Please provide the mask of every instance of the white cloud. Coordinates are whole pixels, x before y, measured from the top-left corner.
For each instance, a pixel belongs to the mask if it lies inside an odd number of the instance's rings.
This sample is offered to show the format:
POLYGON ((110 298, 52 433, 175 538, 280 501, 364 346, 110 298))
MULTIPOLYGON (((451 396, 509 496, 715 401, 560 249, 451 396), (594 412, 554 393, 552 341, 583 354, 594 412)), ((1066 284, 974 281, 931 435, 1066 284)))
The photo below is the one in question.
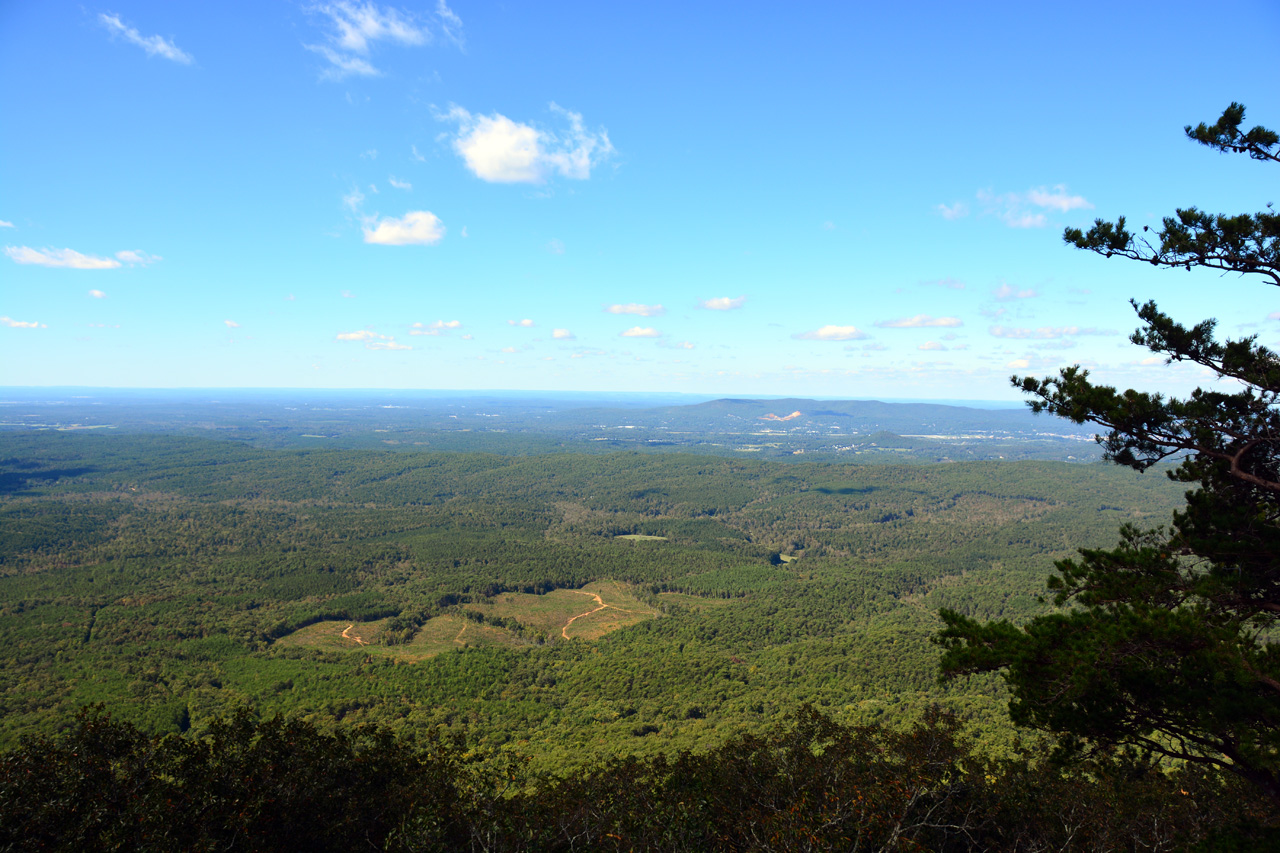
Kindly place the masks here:
POLYGON ((419 336, 438 336, 449 330, 457 329, 462 327, 461 322, 457 320, 445 321, 438 320, 426 326, 420 322, 413 323, 410 331, 410 335, 419 336))
POLYGON ((570 330, 562 328, 553 329, 552 338, 558 340, 573 340, 577 338, 570 330))
POLYGON ((463 226, 460 232, 460 236, 463 238, 468 238, 468 231, 466 226, 463 226))
POLYGON ((876 322, 876 326, 882 328, 912 328, 935 327, 958 327, 964 324, 958 317, 933 317, 928 315, 920 314, 912 317, 876 322))
POLYGON ((957 202, 952 205, 940 204, 936 205, 935 209, 944 219, 953 220, 967 216, 969 212, 968 206, 962 202, 957 202))
POLYGON ((919 282, 924 285, 934 285, 950 289, 966 289, 966 284, 962 281, 948 277, 942 279, 919 282))
POLYGON ((1065 185, 1058 184, 1050 191, 1043 187, 1028 191, 1028 200, 1033 204, 1040 207, 1046 207, 1063 213, 1078 209, 1093 209, 1094 206, 1083 197, 1078 195, 1068 195, 1065 185))
POLYGON ((232 320, 227 319, 223 321, 225 325, 229 328, 239 328, 240 324, 232 320))
POLYGON ((102 299, 107 298, 107 294, 100 290, 94 289, 88 290, 88 295, 93 298, 98 299, 102 299))
POLYGON ((382 335, 366 329, 353 332, 339 333, 335 336, 338 341, 363 343, 366 349, 375 350, 411 350, 412 346, 396 343, 394 336, 382 335))
POLYGON ((626 304, 615 304, 606 306, 604 310, 608 313, 619 315, 635 315, 647 317, 664 315, 666 310, 662 304, 649 305, 637 303, 628 303, 626 304))
POLYGON ((131 266, 146 266, 152 263, 163 260, 161 256, 154 256, 140 250, 124 250, 116 253, 115 257, 122 262, 131 266))
POLYGON ((924 351, 945 351, 949 348, 941 343, 933 341, 928 341, 928 342, 918 345, 917 349, 924 351))
POLYGON ((366 60, 358 57, 340 53, 325 45, 303 45, 308 49, 320 54, 333 66, 321 74, 322 79, 341 79, 351 75, 366 76, 378 76, 382 73, 366 60))
POLYGON ((445 229, 439 218, 429 211, 410 211, 401 218, 386 217, 371 228, 369 224, 363 226, 364 242, 383 245, 432 245, 439 242, 445 234, 445 229))
POLYGON ((446 4, 445 0, 437 0, 436 11, 437 23, 445 37, 460 48, 464 46, 463 22, 446 4))
POLYGON ((343 290, 340 294, 342 298, 352 299, 356 296, 349 290, 343 290))
POLYGON ((389 176, 389 183, 392 187, 403 190, 412 190, 412 183, 405 181, 401 181, 393 176, 389 176))
POLYGON ((517 348, 513 346, 509 346, 503 347, 500 351, 505 354, 513 354, 518 352, 517 348))
POLYGON ((671 344, 671 347, 677 349, 691 350, 696 348, 692 342, 686 341, 683 341, 671 344))
POLYGON ((854 326, 825 325, 817 330, 793 334, 793 338, 799 340, 843 341, 867 338, 867 334, 854 326))
POLYGON ((645 327, 635 326, 620 333, 620 337, 639 337, 652 338, 661 337, 661 333, 655 329, 650 327, 645 327))
POLYGON ((536 326, 533 320, 525 318, 527 319, 515 320, 507 320, 508 325, 528 328, 536 326))
POLYGON ((418 162, 425 162, 426 158, 419 152, 415 145, 411 145, 412 158, 418 162))
POLYGON ((993 295, 996 300, 1001 301, 1019 300, 1033 298, 1039 295, 1037 291, 1033 289, 1029 289, 1017 290, 1004 281, 1001 286, 993 290, 993 295))
POLYGON ((29 247, 6 246, 4 252, 15 262, 21 264, 39 265, 48 267, 93 270, 118 268, 122 266, 120 260, 86 255, 68 248, 60 249, 46 248, 37 250, 29 247))
POLYGON ((565 250, 564 243, 558 239, 551 239, 546 246, 548 252, 559 255, 564 254, 565 250))
POLYGON ((735 298, 725 297, 715 297, 699 301, 698 307, 710 310, 724 311, 738 309, 744 305, 746 300, 746 296, 740 296, 735 298))
POLYGON ((34 321, 21 321, 15 320, 7 316, 0 316, 0 324, 12 328, 47 328, 47 325, 34 321))
POLYGON ((303 46, 325 57, 331 66, 322 73, 322 78, 338 80, 351 75, 376 76, 381 73, 367 58, 378 43, 388 43, 411 47, 427 44, 433 40, 432 25, 437 26, 447 39, 462 46, 462 22, 442 0, 438 0, 435 12, 419 15, 391 7, 381 7, 375 3, 344 0, 337 1, 318 4, 310 9, 328 18, 327 44, 308 44, 303 46))
POLYGON ((542 183, 555 174, 579 180, 589 179, 591 170, 614 152, 606 131, 591 132, 586 130, 581 115, 564 109, 553 103, 549 109, 568 120, 569 128, 558 133, 515 121, 496 112, 491 115, 475 115, 454 104, 448 113, 437 115, 438 120, 455 122, 459 128, 451 144, 472 172, 485 181, 500 183, 542 183))
POLYGON ((1081 328, 1076 326, 1027 328, 1006 327, 997 325, 989 327, 989 332, 992 336, 1011 339, 1032 339, 1049 340, 1072 336, 1106 336, 1119 334, 1115 331, 1090 327, 1081 328))
POLYGON ((193 57, 180 49, 172 42, 158 35, 142 36, 138 30, 123 23, 118 14, 100 13, 98 17, 101 24, 105 26, 112 35, 120 37, 141 48, 150 56, 157 56, 183 64, 192 64, 193 57))
POLYGON ((1093 205, 1082 196, 1069 194, 1064 184, 1058 184, 1051 188, 1042 187, 1029 189, 1026 193, 1007 193, 998 195, 988 190, 978 190, 977 199, 983 204, 985 213, 997 216, 1011 228, 1039 228, 1048 224, 1048 218, 1041 210, 1048 210, 1064 213, 1079 209, 1092 209, 1093 205))
POLYGON ((0 220, 0 228, 13 228, 15 227, 13 223, 5 220, 0 220))

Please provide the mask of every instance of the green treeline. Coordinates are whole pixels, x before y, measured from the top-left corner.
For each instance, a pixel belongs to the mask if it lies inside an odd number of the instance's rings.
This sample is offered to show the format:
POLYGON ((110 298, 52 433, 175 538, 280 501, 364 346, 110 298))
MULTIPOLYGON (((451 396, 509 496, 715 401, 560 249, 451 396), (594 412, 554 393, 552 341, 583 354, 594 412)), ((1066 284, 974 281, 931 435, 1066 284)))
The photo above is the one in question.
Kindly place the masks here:
POLYGON ((703 753, 612 760, 565 778, 533 772, 514 755, 498 766, 477 762, 465 744, 434 734, 398 737, 375 727, 346 727, 330 735, 303 721, 255 720, 243 713, 215 722, 205 736, 150 736, 96 713, 83 714, 64 735, 31 740, 0 757, 0 850, 107 850, 399 851, 744 850, 873 850, 898 851, 1262 849, 1280 839, 1265 827, 1267 804, 1242 782, 1193 769, 1167 770, 1126 754, 1067 770, 1022 756, 994 760, 975 753, 953 717, 933 711, 909 730, 842 725, 804 708, 765 737, 745 736, 703 753))

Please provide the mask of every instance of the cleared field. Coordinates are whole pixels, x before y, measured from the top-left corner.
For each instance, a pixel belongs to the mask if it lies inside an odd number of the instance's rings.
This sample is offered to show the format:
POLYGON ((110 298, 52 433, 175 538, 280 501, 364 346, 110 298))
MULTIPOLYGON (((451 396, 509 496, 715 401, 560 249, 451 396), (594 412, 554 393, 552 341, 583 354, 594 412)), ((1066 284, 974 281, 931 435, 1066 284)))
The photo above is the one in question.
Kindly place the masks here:
POLYGON ((283 647, 302 646, 329 651, 340 651, 365 650, 372 653, 385 653, 388 648, 378 645, 379 638, 389 619, 385 619, 374 622, 354 623, 349 620, 317 622, 278 639, 274 645, 283 647))
POLYGON ((424 623, 410 644, 392 648, 398 657, 411 659, 429 657, 456 649, 498 645, 511 646, 519 644, 519 640, 508 631, 491 625, 483 625, 461 616, 451 614, 433 618, 424 623))
POLYGON ((652 535, 632 534, 614 536, 615 539, 635 541, 666 541, 669 537, 652 535))
MULTIPOLYGON (((464 607, 488 618, 512 618, 550 641, 561 639, 594 639, 657 615, 653 608, 636 598, 627 585, 613 581, 597 581, 579 590, 558 589, 543 595, 512 593, 500 595, 490 602, 468 604, 464 607)), ((479 622, 458 614, 447 614, 430 619, 422 625, 411 642, 403 645, 385 646, 380 644, 381 634, 390 620, 352 624, 349 620, 320 622, 298 630, 276 641, 281 647, 306 647, 329 651, 354 651, 406 660, 420 660, 459 648, 526 645, 529 640, 501 627, 479 622)), ((691 596, 677 596, 682 604, 704 605, 709 601, 691 596)))
POLYGON ((634 624, 656 615, 654 609, 635 598, 626 585, 612 581, 597 581, 577 590, 558 589, 543 595, 512 593, 497 596, 490 605, 474 608, 491 616, 512 618, 550 638, 573 638, 594 639, 619 628, 634 624))

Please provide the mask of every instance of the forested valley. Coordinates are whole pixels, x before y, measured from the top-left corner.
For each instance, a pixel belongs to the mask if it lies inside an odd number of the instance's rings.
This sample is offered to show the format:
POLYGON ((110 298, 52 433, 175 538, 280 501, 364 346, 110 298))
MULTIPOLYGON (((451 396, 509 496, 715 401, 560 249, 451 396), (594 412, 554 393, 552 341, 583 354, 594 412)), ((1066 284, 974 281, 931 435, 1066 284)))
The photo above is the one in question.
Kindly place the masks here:
MULTIPOLYGON (((1108 807, 1095 784, 1099 773, 1150 777, 1148 797, 1173 811, 1150 826, 1089 824, 1100 839, 1165 832, 1193 814, 1167 797, 1194 784, 1219 821, 1245 819, 1255 800, 1207 777, 1173 782, 1143 763, 1067 778, 1024 752, 1039 737, 1009 724, 1002 680, 987 673, 938 683, 938 609, 1020 622, 1051 607, 1040 598, 1054 560, 1111 540, 1119 524, 1158 525, 1183 500, 1168 479, 1106 465, 1027 461, 902 465, 783 461, 667 453, 497 455, 459 452, 272 449, 184 436, 13 431, 0 434, 0 703, 0 738, 8 751, 9 807, 29 796, 34 776, 57 774, 108 788, 144 763, 169 782, 150 793, 177 809, 173 779, 231 773, 266 785, 276 771, 246 770, 272 749, 313 750, 341 775, 383 774, 407 804, 395 831, 448 848, 477 833, 553 849, 563 828, 538 824, 536 803, 559 796, 595 845, 683 848, 712 843, 753 785, 777 785, 775 762, 797 762, 815 778, 786 792, 754 831, 846 838, 852 820, 871 834, 904 833, 910 808, 956 808, 1012 833, 996 791, 1016 775, 1031 799, 1065 784, 1079 817, 1108 807), (881 798, 876 815, 848 813, 824 836, 825 805, 793 797, 833 797, 842 784, 881 798), (693 776, 712 786, 678 831, 661 803, 693 776), (449 814, 424 815, 412 792, 428 778, 456 792, 449 814), (593 817, 573 809, 623 790, 640 801, 593 817), (636 808, 663 817, 626 831, 608 822, 636 808), (977 772, 987 792, 946 788, 977 772), (709 781, 733 772, 755 780, 719 789, 709 781)), ((144 832, 164 809, 127 819, 108 808, 124 846, 197 843, 144 832)), ((926 838, 924 821, 904 837, 926 838)))

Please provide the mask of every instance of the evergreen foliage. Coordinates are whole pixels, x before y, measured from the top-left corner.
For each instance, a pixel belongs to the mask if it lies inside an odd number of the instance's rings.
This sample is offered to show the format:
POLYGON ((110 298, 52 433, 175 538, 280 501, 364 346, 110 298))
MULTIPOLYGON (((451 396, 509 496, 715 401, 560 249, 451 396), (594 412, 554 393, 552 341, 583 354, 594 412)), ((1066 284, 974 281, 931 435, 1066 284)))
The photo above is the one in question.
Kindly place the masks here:
MULTIPOLYGON (((1167 458, 1180 462, 1168 476, 1193 487, 1168 529, 1145 530, 1127 524, 1115 549, 1082 549, 1079 558, 1061 561, 1049 587, 1062 611, 1038 617, 1021 627, 1002 621, 984 623, 944 609, 943 671, 950 674, 1003 670, 1012 694, 1010 713, 1016 722, 1061 734, 1066 752, 1131 744, 1168 757, 1230 771, 1255 783, 1280 805, 1280 648, 1276 632, 1280 601, 1280 357, 1255 339, 1216 340, 1214 319, 1183 326, 1150 303, 1134 306, 1144 325, 1130 339, 1173 362, 1197 363, 1241 390, 1197 389, 1186 399, 1092 384, 1087 371, 1073 366, 1054 378, 1013 378, 1032 397, 1031 409, 1104 426, 1109 431, 1101 440, 1110 460, 1141 471, 1167 458)), ((1120 256, 1165 267, 1204 268, 1261 276, 1280 285, 1280 216, 1269 210, 1240 216, 1209 215, 1191 207, 1165 219, 1155 243, 1127 230, 1124 218, 1064 232, 1066 243, 1107 257, 1120 256)), ((1185 128, 1189 139, 1228 153, 1244 153, 1259 161, 1280 162, 1280 136, 1264 127, 1243 131, 1244 107, 1233 103, 1215 124, 1185 128)))

